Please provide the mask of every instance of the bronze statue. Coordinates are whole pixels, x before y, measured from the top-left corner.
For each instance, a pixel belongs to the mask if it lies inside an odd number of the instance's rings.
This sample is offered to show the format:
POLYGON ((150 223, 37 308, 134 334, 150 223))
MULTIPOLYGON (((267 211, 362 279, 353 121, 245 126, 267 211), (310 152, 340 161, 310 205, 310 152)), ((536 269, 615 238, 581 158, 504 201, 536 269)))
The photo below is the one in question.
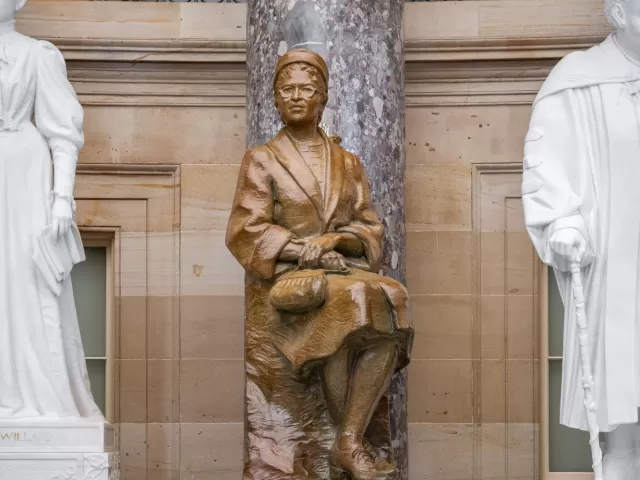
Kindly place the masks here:
POLYGON ((226 237, 228 248, 246 270, 246 432, 245 480, 338 479, 364 480, 392 478, 395 470, 390 459, 391 450, 386 392, 392 373, 408 365, 413 335, 409 317, 409 299, 404 285, 380 274, 383 227, 371 205, 367 176, 358 158, 330 140, 318 126, 328 98, 328 68, 321 56, 306 49, 295 49, 281 57, 276 68, 274 84, 275 103, 285 125, 274 140, 248 152, 243 159, 226 237))

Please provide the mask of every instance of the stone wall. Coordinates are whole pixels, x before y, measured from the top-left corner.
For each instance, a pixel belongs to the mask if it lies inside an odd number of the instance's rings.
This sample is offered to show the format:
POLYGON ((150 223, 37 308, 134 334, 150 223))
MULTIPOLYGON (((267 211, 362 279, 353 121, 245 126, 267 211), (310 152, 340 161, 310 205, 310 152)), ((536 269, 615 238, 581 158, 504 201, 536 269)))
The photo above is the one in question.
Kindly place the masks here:
MULTIPOLYGON (((53 41, 63 52, 86 113, 86 145, 81 154, 77 190, 79 220, 85 230, 104 230, 114 234, 116 262, 116 419, 119 424, 124 478, 128 480, 238 480, 242 466, 243 344, 243 271, 224 247, 224 232, 239 165, 245 149, 245 5, 31 0, 21 14, 18 30, 53 41)), ((524 0, 469 0, 461 2, 436 1, 405 6, 406 82, 406 141, 407 283, 413 298, 417 337, 409 373, 410 471, 412 480, 513 479, 531 480, 539 476, 538 283, 540 267, 524 232, 519 198, 522 149, 532 99, 550 68, 569 50, 589 47, 607 33, 599 0, 530 1, 524 0)))

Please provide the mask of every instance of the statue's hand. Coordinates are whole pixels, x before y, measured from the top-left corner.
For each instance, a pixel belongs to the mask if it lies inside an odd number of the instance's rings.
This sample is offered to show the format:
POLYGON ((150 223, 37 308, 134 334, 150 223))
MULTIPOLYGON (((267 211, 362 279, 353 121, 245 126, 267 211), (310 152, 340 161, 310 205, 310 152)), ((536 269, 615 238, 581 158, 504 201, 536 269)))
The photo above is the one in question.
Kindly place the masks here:
POLYGON ((549 240, 551 249, 557 254, 569 261, 575 260, 578 256, 582 256, 587 251, 588 243, 581 233, 576 228, 563 228, 556 231, 549 240))
POLYGON ((298 260, 299 266, 304 269, 313 269, 318 268, 320 260, 326 253, 333 251, 336 247, 340 239, 339 234, 331 233, 308 240, 304 246, 298 260))
POLYGON ((71 226, 73 213, 72 204, 66 199, 60 198, 56 198, 52 208, 52 228, 55 242, 56 242, 67 233, 71 226))
POLYGON ((346 269, 347 267, 344 256, 338 252, 332 251, 322 256, 320 260, 320 267, 325 270, 334 271, 338 271, 346 269))

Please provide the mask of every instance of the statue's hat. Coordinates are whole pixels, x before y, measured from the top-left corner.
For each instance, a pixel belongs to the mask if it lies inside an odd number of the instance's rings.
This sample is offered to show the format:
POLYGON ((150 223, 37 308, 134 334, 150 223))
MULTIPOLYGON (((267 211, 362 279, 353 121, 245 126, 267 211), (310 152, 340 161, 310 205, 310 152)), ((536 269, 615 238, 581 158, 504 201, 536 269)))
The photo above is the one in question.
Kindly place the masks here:
POLYGON ((299 48, 290 50, 280 57, 276 66, 274 78, 274 86, 278 76, 283 69, 289 65, 296 63, 305 63, 314 67, 318 70, 323 77, 326 85, 328 85, 329 70, 327 65, 323 58, 317 53, 308 49, 299 48))

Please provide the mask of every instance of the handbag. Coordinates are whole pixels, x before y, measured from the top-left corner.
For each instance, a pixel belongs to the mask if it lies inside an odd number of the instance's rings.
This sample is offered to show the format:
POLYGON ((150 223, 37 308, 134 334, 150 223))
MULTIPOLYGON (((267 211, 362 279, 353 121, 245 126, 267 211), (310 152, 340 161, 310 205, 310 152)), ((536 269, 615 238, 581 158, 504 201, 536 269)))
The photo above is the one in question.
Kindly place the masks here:
POLYGON ((323 270, 298 270, 282 274, 270 290, 269 299, 272 306, 279 310, 295 313, 301 313, 315 309, 322 305, 325 299, 327 284, 325 273, 323 270))

